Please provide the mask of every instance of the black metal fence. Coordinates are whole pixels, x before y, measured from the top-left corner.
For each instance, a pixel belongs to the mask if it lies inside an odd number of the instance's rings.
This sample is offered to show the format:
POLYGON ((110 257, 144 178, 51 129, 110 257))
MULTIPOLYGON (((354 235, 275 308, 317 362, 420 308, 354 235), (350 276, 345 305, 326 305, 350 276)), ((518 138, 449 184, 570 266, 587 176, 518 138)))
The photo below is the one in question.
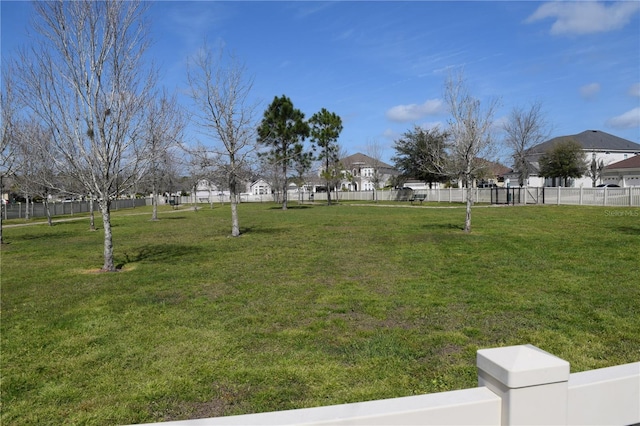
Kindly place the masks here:
POLYGON ((517 187, 512 187, 508 188, 502 187, 496 187, 491 189, 491 204, 520 204, 524 203, 524 197, 523 188, 517 187))

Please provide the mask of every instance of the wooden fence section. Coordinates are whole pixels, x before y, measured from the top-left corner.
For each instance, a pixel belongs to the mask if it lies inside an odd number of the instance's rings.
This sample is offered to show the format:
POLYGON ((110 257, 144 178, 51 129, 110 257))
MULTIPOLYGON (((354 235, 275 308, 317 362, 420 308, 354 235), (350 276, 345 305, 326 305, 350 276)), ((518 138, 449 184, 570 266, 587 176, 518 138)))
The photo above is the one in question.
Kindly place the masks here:
POLYGON ((640 362, 571 374, 569 363, 531 345, 520 345, 507 347, 479 350, 477 354, 478 388, 383 400, 295 410, 214 418, 179 421, 164 423, 177 426, 232 425, 461 425, 604 425, 634 425, 640 423, 640 362))

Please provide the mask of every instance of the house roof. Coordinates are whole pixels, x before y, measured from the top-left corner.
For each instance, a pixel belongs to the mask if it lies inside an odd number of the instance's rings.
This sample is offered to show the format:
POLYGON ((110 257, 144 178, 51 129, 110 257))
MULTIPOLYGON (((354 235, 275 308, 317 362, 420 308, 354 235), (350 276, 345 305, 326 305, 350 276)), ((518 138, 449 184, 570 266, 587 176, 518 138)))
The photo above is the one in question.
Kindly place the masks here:
POLYGON ((557 143, 567 140, 574 140, 580 144, 585 151, 617 151, 640 152, 640 144, 597 130, 587 130, 578 134, 556 137, 533 147, 529 149, 528 154, 533 155, 543 154, 557 143))
POLYGON ((511 172, 511 169, 503 165, 498 162, 494 162, 480 158, 476 159, 485 167, 489 169, 495 177, 501 177, 511 172))
POLYGON ((377 162, 380 168, 384 168, 393 169, 393 166, 390 165, 379 160, 376 160, 371 157, 361 153, 358 153, 351 155, 340 160, 345 165, 351 165, 360 164, 364 166, 368 166, 370 167, 377 162))
POLYGON ((636 155, 634 156, 618 162, 607 165, 607 166, 604 168, 608 170, 615 169, 640 168, 640 155, 636 155))

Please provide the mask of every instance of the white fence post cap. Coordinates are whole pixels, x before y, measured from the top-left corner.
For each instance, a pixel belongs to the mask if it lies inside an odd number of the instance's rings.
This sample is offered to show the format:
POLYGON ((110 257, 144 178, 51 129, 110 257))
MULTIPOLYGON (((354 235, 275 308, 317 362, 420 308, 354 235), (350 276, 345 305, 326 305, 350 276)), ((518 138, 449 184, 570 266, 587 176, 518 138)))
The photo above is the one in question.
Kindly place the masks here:
POLYGON ((570 363, 532 345, 528 344, 507 347, 477 350, 477 367, 511 389, 568 381, 570 372, 570 363))

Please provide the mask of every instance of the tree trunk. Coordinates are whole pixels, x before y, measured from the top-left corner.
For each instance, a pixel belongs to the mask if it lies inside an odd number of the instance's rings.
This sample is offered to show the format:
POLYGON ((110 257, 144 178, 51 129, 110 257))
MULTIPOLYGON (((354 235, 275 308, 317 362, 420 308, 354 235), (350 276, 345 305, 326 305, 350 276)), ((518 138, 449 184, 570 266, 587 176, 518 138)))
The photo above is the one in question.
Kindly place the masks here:
POLYGON ((466 189, 466 211, 465 222, 464 233, 471 233, 471 209, 473 202, 473 193, 468 181, 467 180, 466 189))
POLYGON ((157 221, 158 219, 158 198, 159 196, 155 188, 155 186, 152 192, 152 221, 157 221))
POLYGON ((49 203, 45 198, 44 205, 45 209, 47 218, 47 221, 49 226, 53 226, 49 203))
POLYGON ((288 196, 287 189, 287 177, 286 172, 287 170, 285 165, 283 168, 283 177, 284 181, 283 188, 283 193, 282 195, 283 199, 282 210, 287 210, 287 200, 288 196))
MULTIPOLYGON (((2 233, 4 216, 7 207, 3 200, 1 201, 0 202, 0 245, 5 243, 4 242, 2 233)), ((1 187, 0 185, 0 198, 1 196, 1 187)))
POLYGON ((90 214, 90 231, 94 231, 96 230, 95 225, 94 204, 94 199, 92 194, 90 194, 89 206, 90 214))
POLYGON ((237 182, 235 174, 235 160, 233 156, 234 155, 230 155, 232 170, 229 178, 230 196, 231 211, 232 221, 232 236, 237 238, 240 234, 238 215, 238 205, 237 182))
POLYGON ((236 237, 240 235, 238 216, 237 199, 237 198, 236 194, 232 195, 231 204, 232 226, 232 237, 236 237))
POLYGON ((25 199, 26 206, 25 215, 25 220, 29 220, 30 219, 29 202, 29 196, 26 196, 25 199))
POLYGON ((100 209, 102 214, 104 231, 104 263, 102 269, 105 272, 112 272, 116 271, 113 254, 113 247, 112 232, 110 220, 110 200, 104 198, 100 203, 100 209))

